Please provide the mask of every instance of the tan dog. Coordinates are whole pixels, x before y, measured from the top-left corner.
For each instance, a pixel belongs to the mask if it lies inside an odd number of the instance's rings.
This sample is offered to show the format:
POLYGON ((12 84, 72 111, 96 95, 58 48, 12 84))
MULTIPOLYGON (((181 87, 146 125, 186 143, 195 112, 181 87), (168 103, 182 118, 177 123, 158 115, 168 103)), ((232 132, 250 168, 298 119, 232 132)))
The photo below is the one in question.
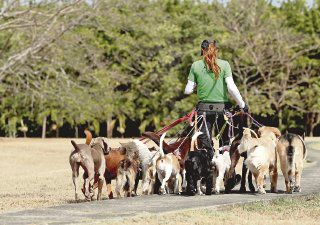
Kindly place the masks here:
POLYGON ((120 163, 117 171, 116 186, 116 190, 117 196, 118 198, 123 197, 131 197, 132 195, 132 191, 134 190, 136 175, 137 177, 138 168, 139 164, 137 160, 131 160, 128 158, 124 158, 120 163), (124 193, 124 195, 121 194, 124 193))
POLYGON ((166 154, 165 156, 163 149, 163 141, 166 134, 165 132, 161 137, 160 140, 160 157, 157 159, 156 164, 156 170, 161 184, 159 192, 162 194, 171 193, 171 192, 175 193, 179 193, 180 188, 179 185, 181 177, 180 172, 180 166, 178 158, 172 153, 166 154), (170 184, 175 184, 172 186, 174 186, 173 190, 169 190, 169 189, 171 185, 167 185, 170 184))
POLYGON ((98 184, 98 191, 97 200, 101 200, 101 195, 103 183, 103 177, 105 170, 105 159, 102 150, 98 150, 93 148, 86 144, 77 144, 72 140, 71 142, 74 148, 70 155, 69 160, 70 165, 72 170, 72 176, 73 182, 75 189, 75 200, 78 200, 78 196, 77 179, 79 175, 79 169, 80 165, 85 171, 84 176, 84 192, 86 200, 90 200, 93 196, 93 192, 92 188, 93 184, 90 183, 93 182, 95 175, 97 176, 98 184))
POLYGON ((301 192, 301 188, 300 184, 303 167, 303 162, 306 157, 307 153, 306 147, 304 141, 299 135, 289 133, 280 137, 279 141, 277 145, 277 151, 279 156, 281 167, 282 172, 285 179, 286 191, 288 193, 297 192, 301 192), (294 182, 293 176, 296 178, 294 182))
POLYGON ((247 151, 248 156, 245 162, 255 178, 258 190, 258 193, 262 194, 266 193, 264 189, 264 176, 269 172, 271 184, 271 192, 277 192, 277 180, 278 176, 277 169, 277 159, 276 150, 277 138, 281 135, 280 131, 276 128, 272 127, 261 127, 258 131, 260 138, 255 134, 256 138, 253 138, 251 135, 252 130, 248 128, 244 128, 243 136, 239 145, 238 148, 240 154, 247 151))

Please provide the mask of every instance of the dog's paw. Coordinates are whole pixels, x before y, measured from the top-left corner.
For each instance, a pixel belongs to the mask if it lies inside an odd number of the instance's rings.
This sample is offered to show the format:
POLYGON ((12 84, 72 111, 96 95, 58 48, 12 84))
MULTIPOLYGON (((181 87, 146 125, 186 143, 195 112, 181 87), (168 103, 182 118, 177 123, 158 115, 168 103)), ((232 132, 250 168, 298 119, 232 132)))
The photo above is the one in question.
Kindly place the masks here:
POLYGON ((161 187, 160 186, 159 193, 161 195, 165 195, 166 193, 166 192, 165 188, 161 187))
POLYGON ((273 193, 277 193, 278 192, 276 188, 271 188, 270 192, 273 193))
POLYGON ((266 194, 266 192, 263 188, 259 188, 261 189, 258 189, 258 194, 266 194))
POLYGON ((218 191, 217 189, 214 193, 217 195, 221 194, 220 193, 219 189, 218 191))
POLYGON ((245 193, 246 191, 246 187, 241 186, 239 190, 239 193, 245 193))
POLYGON ((256 191, 254 186, 252 185, 251 187, 249 184, 249 189, 251 193, 255 193, 255 191, 256 191))
POLYGON ((300 186, 296 186, 293 188, 293 192, 301 192, 301 187, 300 186))

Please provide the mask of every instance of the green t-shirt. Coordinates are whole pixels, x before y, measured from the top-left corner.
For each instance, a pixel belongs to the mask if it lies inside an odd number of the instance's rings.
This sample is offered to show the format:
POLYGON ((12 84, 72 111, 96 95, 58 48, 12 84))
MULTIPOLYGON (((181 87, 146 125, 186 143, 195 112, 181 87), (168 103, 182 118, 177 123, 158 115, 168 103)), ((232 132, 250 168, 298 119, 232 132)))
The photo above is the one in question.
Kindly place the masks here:
POLYGON ((188 80, 195 82, 197 85, 197 91, 198 97, 201 102, 228 102, 229 100, 227 93, 227 87, 226 83, 224 79, 227 77, 232 76, 231 68, 228 62, 224 60, 217 59, 217 63, 220 68, 219 78, 215 80, 215 75, 212 71, 208 71, 204 60, 198 60, 192 64, 188 78, 188 80))

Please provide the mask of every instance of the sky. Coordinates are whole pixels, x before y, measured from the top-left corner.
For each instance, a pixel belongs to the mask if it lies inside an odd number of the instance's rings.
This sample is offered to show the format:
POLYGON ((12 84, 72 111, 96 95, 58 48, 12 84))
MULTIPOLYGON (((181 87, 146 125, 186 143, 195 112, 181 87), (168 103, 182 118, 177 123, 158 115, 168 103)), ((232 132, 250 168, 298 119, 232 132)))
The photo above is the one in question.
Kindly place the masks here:
MULTIPOLYGON (((272 4, 276 6, 280 6, 282 2, 286 2, 288 0, 272 0, 272 4)), ((311 8, 312 4, 313 6, 314 0, 306 0, 306 1, 309 7, 310 6, 311 8)))

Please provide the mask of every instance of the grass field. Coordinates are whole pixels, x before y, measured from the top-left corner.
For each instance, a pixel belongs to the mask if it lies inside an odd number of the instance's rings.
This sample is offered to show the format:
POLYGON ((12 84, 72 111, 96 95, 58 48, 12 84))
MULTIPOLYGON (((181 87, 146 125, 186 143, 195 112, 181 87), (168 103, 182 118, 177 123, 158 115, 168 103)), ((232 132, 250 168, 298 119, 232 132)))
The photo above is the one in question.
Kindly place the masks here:
POLYGON ((154 214, 143 214, 130 218, 102 221, 103 224, 107 222, 114 225, 127 224, 132 224, 141 225, 146 224, 150 225, 163 224, 169 225, 184 224, 186 225, 195 224, 203 225, 208 224, 212 225, 221 224, 221 225, 230 224, 269 225, 284 225, 286 224, 295 225, 305 224, 303 225, 319 224, 320 216, 320 195, 313 195, 313 196, 294 198, 283 198, 269 202, 260 202, 231 207, 221 208, 209 208, 192 210, 188 210, 177 212, 163 213, 158 215, 154 214))
MULTIPOLYGON (((74 191, 71 176, 71 171, 68 158, 72 148, 70 143, 70 139, 23 139, 25 138, 14 139, 0 138, 0 177, 2 177, 0 188, 0 213, 11 211, 64 204, 73 202, 74 198, 74 191)), ((119 141, 127 141, 123 139, 112 139, 109 144, 113 147, 119 146, 119 141)), ((76 143, 84 143, 84 139, 77 139, 76 143)), ((106 198, 106 189, 104 188, 103 196, 106 198)), ((241 170, 241 162, 237 169, 241 170)), ((319 148, 320 150, 320 146, 313 146, 319 148)), ((79 179, 81 183, 83 179, 79 179)))

